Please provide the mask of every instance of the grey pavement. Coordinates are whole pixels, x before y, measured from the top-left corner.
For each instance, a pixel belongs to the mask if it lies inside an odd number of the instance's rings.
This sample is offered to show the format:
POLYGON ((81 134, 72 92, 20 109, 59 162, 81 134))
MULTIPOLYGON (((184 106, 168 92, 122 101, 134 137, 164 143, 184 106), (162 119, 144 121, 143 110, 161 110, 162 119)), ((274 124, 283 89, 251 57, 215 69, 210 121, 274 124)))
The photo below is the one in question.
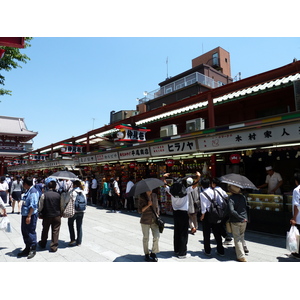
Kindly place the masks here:
MULTIPOLYGON (((17 257, 18 252, 22 250, 24 246, 20 228, 20 222, 21 216, 17 214, 10 214, 11 207, 7 207, 8 216, 11 222, 12 232, 8 233, 0 231, 0 262, 144 262, 142 246, 142 234, 139 221, 139 214, 135 212, 129 212, 113 213, 108 210, 93 206, 88 206, 83 221, 83 240, 81 246, 69 246, 69 235, 67 223, 67 219, 63 218, 60 232, 59 245, 58 251, 54 253, 49 252, 50 236, 50 231, 46 249, 41 249, 38 247, 36 256, 29 261, 26 257, 22 258, 17 257)), ((179 259, 173 255, 173 219, 169 216, 162 216, 166 222, 165 231, 161 234, 159 244, 160 248, 160 252, 157 256, 160 263, 165 262, 236 262, 236 258, 233 244, 225 246, 225 256, 220 256, 215 253, 216 245, 211 234, 212 244, 212 255, 209 257, 205 255, 203 248, 203 237, 200 223, 198 231, 193 235, 189 235, 188 248, 189 257, 185 259, 179 259)), ((255 232, 247 230, 245 235, 246 241, 249 251, 247 258, 248 262, 295 262, 298 260, 288 257, 289 253, 285 248, 285 237, 255 232)), ((38 220, 37 230, 38 240, 40 238, 42 226, 42 220, 38 220)))

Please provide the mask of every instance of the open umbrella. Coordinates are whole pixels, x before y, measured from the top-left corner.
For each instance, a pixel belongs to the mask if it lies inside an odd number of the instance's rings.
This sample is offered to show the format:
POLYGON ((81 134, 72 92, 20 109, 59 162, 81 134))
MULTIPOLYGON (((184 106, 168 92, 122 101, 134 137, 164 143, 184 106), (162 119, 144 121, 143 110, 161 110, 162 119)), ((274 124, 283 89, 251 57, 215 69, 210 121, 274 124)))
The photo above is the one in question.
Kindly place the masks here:
POLYGON ((220 181, 225 183, 234 185, 239 187, 243 189, 253 189, 258 190, 258 189, 248 178, 244 176, 239 174, 232 173, 220 177, 219 179, 220 181))
POLYGON ((164 185, 164 182, 162 180, 155 178, 145 178, 147 179, 143 179, 132 186, 131 190, 129 192, 129 196, 135 196, 143 193, 149 191, 151 191, 156 188, 164 185))
POLYGON ((56 172, 49 176, 49 177, 59 179, 74 180, 78 179, 77 175, 76 175, 73 173, 69 171, 67 171, 63 170, 65 171, 60 171, 56 172))

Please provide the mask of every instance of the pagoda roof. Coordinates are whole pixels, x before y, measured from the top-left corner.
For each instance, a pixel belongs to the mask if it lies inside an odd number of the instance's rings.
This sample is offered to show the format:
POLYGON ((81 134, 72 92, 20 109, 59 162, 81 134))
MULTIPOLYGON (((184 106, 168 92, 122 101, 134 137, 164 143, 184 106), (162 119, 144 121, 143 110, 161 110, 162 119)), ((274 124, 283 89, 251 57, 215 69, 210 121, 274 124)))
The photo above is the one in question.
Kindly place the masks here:
POLYGON ((20 141, 21 140, 23 141, 27 141, 35 137, 38 133, 39 132, 35 132, 28 130, 24 120, 24 118, 2 116, 0 116, 0 117, 0 136, 13 137, 18 137, 20 141))

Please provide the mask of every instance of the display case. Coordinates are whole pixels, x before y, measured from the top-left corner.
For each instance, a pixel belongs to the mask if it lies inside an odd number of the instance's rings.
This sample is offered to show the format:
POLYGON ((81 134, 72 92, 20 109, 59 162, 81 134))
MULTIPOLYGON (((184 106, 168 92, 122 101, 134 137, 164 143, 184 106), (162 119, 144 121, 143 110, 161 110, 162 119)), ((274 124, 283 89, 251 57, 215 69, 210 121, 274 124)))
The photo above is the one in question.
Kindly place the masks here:
POLYGON ((250 208, 256 210, 262 210, 279 212, 283 211, 284 207, 283 204, 283 196, 281 195, 267 194, 248 194, 247 198, 250 208))
POLYGON ((285 195, 286 203, 286 207, 288 212, 292 213, 292 196, 291 194, 287 194, 285 195))

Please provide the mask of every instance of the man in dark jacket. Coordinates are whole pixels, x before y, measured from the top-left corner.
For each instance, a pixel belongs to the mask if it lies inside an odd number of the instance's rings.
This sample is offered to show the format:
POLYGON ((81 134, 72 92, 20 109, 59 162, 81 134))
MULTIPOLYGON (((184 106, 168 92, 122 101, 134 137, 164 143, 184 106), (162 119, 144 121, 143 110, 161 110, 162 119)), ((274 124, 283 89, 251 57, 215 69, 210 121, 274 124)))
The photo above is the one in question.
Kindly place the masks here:
POLYGON ((41 197, 39 203, 39 218, 43 219, 43 224, 42 222, 43 227, 41 236, 41 240, 38 243, 40 247, 45 248, 47 243, 48 232, 51 225, 52 237, 50 248, 50 252, 56 252, 58 247, 58 242, 59 234, 61 223, 61 217, 64 207, 64 202, 59 193, 55 191, 56 186, 56 182, 51 180, 48 184, 48 189, 41 197))

